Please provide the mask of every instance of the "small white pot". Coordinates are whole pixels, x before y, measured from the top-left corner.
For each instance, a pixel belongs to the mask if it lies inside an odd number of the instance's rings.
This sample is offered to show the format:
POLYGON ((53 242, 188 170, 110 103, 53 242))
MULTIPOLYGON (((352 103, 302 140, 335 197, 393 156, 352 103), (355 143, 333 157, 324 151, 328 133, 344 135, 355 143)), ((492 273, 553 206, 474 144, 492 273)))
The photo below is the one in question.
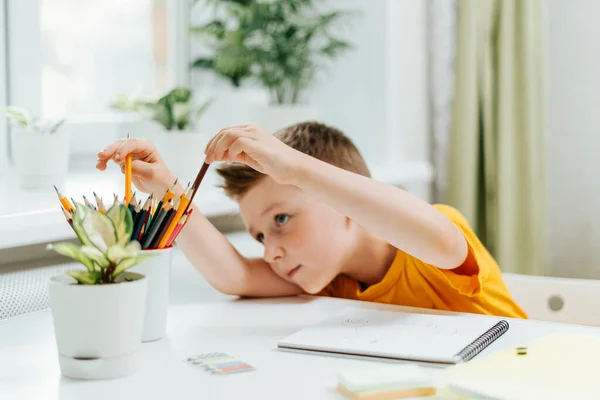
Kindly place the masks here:
POLYGON ((167 166, 179 180, 183 187, 189 181, 193 182, 204 161, 204 150, 206 145, 210 139, 210 136, 192 131, 168 131, 164 130, 159 133, 147 136, 156 146, 164 160, 167 166))
POLYGON ((297 123, 315 120, 318 120, 320 114, 318 109, 312 106, 298 105, 271 105, 267 106, 258 106, 256 109, 256 113, 258 124, 269 132, 271 133, 297 123))
POLYGON ((69 164, 69 135, 63 130, 50 135, 38 135, 20 130, 15 130, 11 137, 11 146, 14 164, 19 180, 21 188, 47 188, 53 185, 63 184, 66 178, 69 164))
POLYGON ((69 275, 63 274, 50 278, 49 293, 61 371, 64 376, 76 379, 108 379, 121 377, 133 374, 137 367, 138 351, 141 345, 143 322, 145 312, 147 285, 146 276, 131 282, 97 285, 80 285, 69 275))
POLYGON ((173 247, 168 248, 153 250, 143 250, 143 253, 155 256, 133 267, 130 271, 139 273, 147 277, 148 283, 148 287, 146 299, 146 308, 142 338, 142 342, 149 342, 158 340, 164 337, 166 332, 167 318, 169 303, 169 297, 170 277, 173 253, 173 247))

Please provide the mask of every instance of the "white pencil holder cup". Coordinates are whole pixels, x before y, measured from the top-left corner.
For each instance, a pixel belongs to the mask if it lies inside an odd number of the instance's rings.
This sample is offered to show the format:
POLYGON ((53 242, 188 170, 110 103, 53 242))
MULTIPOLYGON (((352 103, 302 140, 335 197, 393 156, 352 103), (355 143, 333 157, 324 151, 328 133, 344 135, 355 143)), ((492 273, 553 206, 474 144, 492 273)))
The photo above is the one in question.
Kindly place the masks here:
POLYGON ((167 316, 170 299, 169 298, 170 277, 173 254, 173 247, 168 248, 151 250, 142 250, 143 254, 150 254, 154 256, 130 269, 147 277, 147 286, 146 309, 142 338, 142 342, 150 342, 158 340, 164 337, 166 332, 167 316))

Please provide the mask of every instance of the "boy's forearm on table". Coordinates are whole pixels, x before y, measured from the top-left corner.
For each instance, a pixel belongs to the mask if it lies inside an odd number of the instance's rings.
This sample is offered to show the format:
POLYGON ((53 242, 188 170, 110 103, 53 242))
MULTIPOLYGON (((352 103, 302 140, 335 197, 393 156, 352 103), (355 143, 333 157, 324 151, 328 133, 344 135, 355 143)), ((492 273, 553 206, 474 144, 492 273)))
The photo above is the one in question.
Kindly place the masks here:
POLYGON ((212 286, 223 293, 232 294, 238 294, 242 289, 244 277, 249 269, 248 260, 240 254, 224 235, 196 208, 190 219, 178 236, 177 243, 188 259, 212 286))
POLYGON ((454 224, 446 217, 432 206, 409 192, 339 168, 307 156, 296 170, 293 184, 344 214, 369 231, 398 248, 426 262, 442 268, 454 268, 455 260, 448 259, 448 253, 452 254, 463 245, 459 241, 464 239, 454 224))

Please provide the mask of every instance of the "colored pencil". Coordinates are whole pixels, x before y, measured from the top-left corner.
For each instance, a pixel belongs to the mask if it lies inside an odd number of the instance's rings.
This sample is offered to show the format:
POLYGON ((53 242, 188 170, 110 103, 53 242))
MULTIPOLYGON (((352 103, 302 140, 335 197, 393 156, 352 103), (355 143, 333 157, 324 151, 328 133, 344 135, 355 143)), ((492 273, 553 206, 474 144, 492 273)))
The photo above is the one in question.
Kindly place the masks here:
POLYGON ((191 194, 189 198, 190 200, 187 205, 186 208, 185 212, 187 212, 191 204, 192 204, 197 191, 207 171, 209 166, 205 161, 197 175, 195 180, 192 186, 192 190, 191 194))
POLYGON ((134 224, 133 232, 132 233, 131 240, 138 240, 142 227, 146 220, 146 218, 149 208, 151 198, 149 197, 144 204, 141 210, 136 213, 136 218, 134 224))
POLYGON ((143 249, 147 249, 151 244, 164 219, 167 212, 169 210, 172 208, 172 203, 168 202, 166 206, 160 210, 157 210, 157 215, 153 219, 149 229, 144 236, 142 246, 143 249))
POLYGON ((97 207, 98 210, 103 213, 106 213, 106 209, 102 199, 94 192, 93 191, 93 195, 94 195, 97 207))
MULTIPOLYGON (((129 205, 132 195, 131 191, 132 173, 132 154, 130 153, 126 155, 125 164, 125 203, 129 205)), ((129 133, 126 138, 129 139, 129 133)))
POLYGON ((69 224, 70 225, 72 226, 73 223, 72 219, 72 215, 64 209, 65 208, 61 206, 61 209, 65 218, 69 224))
POLYGON ((161 249, 160 245, 166 242, 165 236, 169 233, 166 232, 169 230, 172 223, 177 212, 176 208, 174 207, 167 212, 163 222, 162 221, 161 226, 154 238, 150 246, 151 249, 161 249))
POLYGON ((56 186, 54 186, 54 188, 61 204, 63 208, 67 211, 74 211, 74 205, 72 205, 66 197, 61 194, 56 186))
POLYGON ((175 229, 167 242, 165 247, 171 247, 173 243, 177 237, 179 233, 180 232, 187 221, 189 214, 188 212, 188 214, 184 214, 180 221, 177 225, 175 229))
POLYGON ((177 208, 177 210, 174 215, 174 216, 167 227, 158 245, 159 250, 160 249, 164 248, 167 242, 174 230, 177 224, 187 209, 190 200, 183 194, 180 198, 180 203, 177 208))
POLYGON ((92 210, 95 210, 95 208, 88 200, 84 194, 83 197, 83 198, 85 206, 86 206, 92 210))
POLYGON ((126 203, 127 206, 132 215, 132 218, 135 219, 135 216, 136 212, 135 210, 136 204, 135 200, 136 201, 135 197, 136 193, 134 193, 129 202, 126 203))

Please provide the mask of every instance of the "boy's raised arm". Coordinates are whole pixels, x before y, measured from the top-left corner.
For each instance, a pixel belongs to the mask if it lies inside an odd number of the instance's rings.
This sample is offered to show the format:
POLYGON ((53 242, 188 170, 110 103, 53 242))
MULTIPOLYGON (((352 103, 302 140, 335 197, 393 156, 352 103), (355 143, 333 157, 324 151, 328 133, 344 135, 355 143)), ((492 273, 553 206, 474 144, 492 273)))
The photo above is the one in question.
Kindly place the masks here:
POLYGON ((372 233, 405 252, 427 263, 443 269, 451 269, 460 266, 466 258, 468 250, 466 240, 460 230, 444 215, 429 204, 406 191, 339 168, 302 153, 291 148, 269 133, 254 125, 244 125, 222 129, 209 143, 205 151, 207 162, 220 161, 242 162, 257 170, 271 176, 277 183, 294 185, 333 207, 372 233))
POLYGON ((427 263, 442 269, 452 269, 461 265, 467 256, 467 242, 460 230, 447 217, 432 206, 409 192, 339 168, 307 156, 294 169, 293 184, 323 201, 347 216, 372 233, 405 252, 427 263))

